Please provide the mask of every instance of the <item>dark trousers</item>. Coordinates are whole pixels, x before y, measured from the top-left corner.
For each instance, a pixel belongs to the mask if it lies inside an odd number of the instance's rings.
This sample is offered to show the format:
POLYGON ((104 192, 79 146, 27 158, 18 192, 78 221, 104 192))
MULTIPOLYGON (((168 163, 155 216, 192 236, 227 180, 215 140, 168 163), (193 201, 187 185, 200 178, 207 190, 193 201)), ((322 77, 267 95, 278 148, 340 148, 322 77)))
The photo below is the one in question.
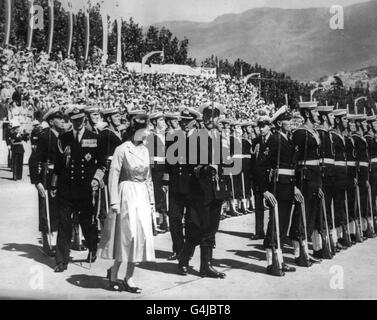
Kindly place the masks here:
POLYGON ((79 223, 82 229, 86 244, 90 252, 92 252, 93 256, 96 254, 98 241, 98 234, 96 222, 92 220, 94 210, 90 199, 80 199, 74 200, 58 199, 58 210, 59 214, 58 231, 56 251, 56 262, 61 263, 68 264, 69 258, 70 247, 72 236, 72 228, 73 224, 72 217, 73 212, 79 212, 79 223))
POLYGON ((309 239, 315 229, 321 230, 321 217, 322 211, 321 209, 322 205, 321 200, 318 193, 319 189, 318 184, 313 182, 309 180, 303 182, 303 187, 301 191, 304 197, 305 201, 306 223, 307 235, 309 239))
POLYGON ((334 208, 334 221, 335 219, 335 202, 335 196, 336 190, 335 185, 331 184, 329 185, 324 185, 323 187, 323 191, 325 198, 325 203, 327 218, 328 228, 331 229, 333 228, 332 213, 332 208, 334 208))
POLYGON ((7 164, 8 168, 12 169, 12 152, 10 148, 8 151, 7 164))
POLYGON ((184 211, 185 207, 187 213, 189 204, 188 195, 186 194, 170 192, 169 195, 169 209, 168 213, 170 226, 170 231, 172 239, 173 252, 179 254, 183 248, 184 243, 185 239, 182 221, 184 215, 184 211))
MULTIPOLYGON (((285 238, 286 240, 290 221, 290 215, 292 207, 292 200, 282 200, 278 199, 278 207, 279 227, 279 231, 281 246, 285 238)), ((273 208, 268 211, 270 216, 264 241, 264 248, 277 248, 277 239, 276 224, 274 212, 273 208), (274 234, 272 229, 274 222, 274 234)), ((296 228, 293 226, 292 228, 292 223, 293 219, 292 218, 290 232, 288 237, 293 240, 298 240, 297 236, 294 236, 294 232, 296 228)))
POLYGON ((373 214, 376 218, 377 214, 376 200, 377 194, 377 164, 373 163, 370 175, 370 179, 369 180, 371 186, 372 204, 373 210, 373 214))
POLYGON ((190 204, 189 209, 187 213, 186 225, 186 240, 191 246, 195 246, 199 245, 202 247, 209 247, 214 248, 216 244, 215 237, 219 227, 220 217, 221 213, 222 201, 214 199, 208 203, 204 203, 202 199, 190 200, 190 204))
POLYGON ((265 211, 263 199, 263 195, 260 191, 255 191, 254 195, 255 199, 255 234, 263 237, 265 236, 264 225, 264 211, 265 211))
POLYGON ((18 180, 22 179, 23 171, 23 161, 24 153, 12 153, 12 164, 13 178, 14 180, 18 180))

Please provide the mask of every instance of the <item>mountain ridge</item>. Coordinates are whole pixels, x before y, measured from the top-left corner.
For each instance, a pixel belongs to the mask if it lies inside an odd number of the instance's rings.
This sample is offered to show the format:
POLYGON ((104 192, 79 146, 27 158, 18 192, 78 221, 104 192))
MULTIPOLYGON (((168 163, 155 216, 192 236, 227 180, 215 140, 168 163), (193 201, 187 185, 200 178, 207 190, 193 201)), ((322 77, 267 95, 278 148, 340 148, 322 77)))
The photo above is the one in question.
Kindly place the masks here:
POLYGON ((165 26, 175 35, 180 38, 186 37, 190 40, 189 51, 190 56, 200 61, 213 54, 223 59, 227 58, 231 61, 240 58, 252 64, 257 63, 280 72, 284 72, 299 80, 314 80, 323 76, 343 71, 350 71, 377 64, 377 58, 373 54, 377 49, 377 16, 373 13, 377 12, 377 1, 371 1, 351 5, 344 8, 344 30, 330 30, 329 21, 333 15, 329 12, 329 8, 288 9, 263 7, 250 9, 238 14, 228 14, 222 15, 209 22, 175 21, 167 21, 152 25, 159 27, 165 26))

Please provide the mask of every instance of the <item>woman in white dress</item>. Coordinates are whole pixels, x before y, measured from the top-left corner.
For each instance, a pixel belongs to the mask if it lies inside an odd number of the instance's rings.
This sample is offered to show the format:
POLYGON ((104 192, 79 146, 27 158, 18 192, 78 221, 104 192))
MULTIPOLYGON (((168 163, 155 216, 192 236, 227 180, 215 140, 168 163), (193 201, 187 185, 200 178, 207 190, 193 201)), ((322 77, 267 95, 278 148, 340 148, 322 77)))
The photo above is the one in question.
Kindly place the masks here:
POLYGON ((109 187, 111 211, 106 220, 99 247, 99 257, 106 259, 114 259, 114 265, 107 271, 111 290, 140 293, 141 289, 134 284, 133 277, 136 263, 148 261, 155 261, 155 256, 151 215, 154 207, 154 196, 149 164, 149 153, 144 143, 147 132, 148 117, 142 109, 131 113, 130 126, 127 130, 127 139, 123 144, 116 148, 111 165, 109 176, 109 187), (117 282, 118 271, 123 262, 127 264, 125 279, 121 284, 117 282))

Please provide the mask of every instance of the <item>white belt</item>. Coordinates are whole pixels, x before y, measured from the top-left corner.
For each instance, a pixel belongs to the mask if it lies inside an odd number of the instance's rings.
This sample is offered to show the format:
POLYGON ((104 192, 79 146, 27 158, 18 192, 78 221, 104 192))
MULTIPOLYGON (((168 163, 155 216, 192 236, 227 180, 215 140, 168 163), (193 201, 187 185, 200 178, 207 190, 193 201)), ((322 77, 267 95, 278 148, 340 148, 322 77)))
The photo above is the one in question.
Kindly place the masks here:
POLYGON ((165 162, 165 157, 153 157, 153 161, 158 162, 165 162))
POLYGON ((278 169, 278 175, 282 175, 293 176, 295 175, 295 171, 292 169, 278 169))
POLYGON ((299 161, 298 164, 301 165, 316 166, 320 165, 319 164, 319 160, 309 160, 305 161, 299 161))
POLYGON ((335 160, 333 159, 327 158, 323 158, 321 161, 321 163, 328 164, 334 164, 335 162, 335 160))
POLYGON ((106 159, 112 161, 113 160, 113 156, 110 156, 106 159))
POLYGON ((347 162, 345 161, 335 161, 335 166, 346 166, 347 164, 347 162))
POLYGON ((241 158, 239 159, 246 158, 250 158, 251 160, 251 155, 237 154, 236 154, 232 156, 234 157, 232 158, 236 159, 241 158))
POLYGON ((369 165, 369 163, 367 162, 359 162, 359 166, 366 167, 370 166, 369 165))
POLYGON ((377 163, 377 158, 372 158, 371 161, 371 163, 377 163))
POLYGON ((354 161, 347 161, 347 166, 356 166, 356 162, 354 161))
POLYGON ((54 165, 53 164, 49 164, 48 167, 49 170, 53 170, 54 169, 54 165))

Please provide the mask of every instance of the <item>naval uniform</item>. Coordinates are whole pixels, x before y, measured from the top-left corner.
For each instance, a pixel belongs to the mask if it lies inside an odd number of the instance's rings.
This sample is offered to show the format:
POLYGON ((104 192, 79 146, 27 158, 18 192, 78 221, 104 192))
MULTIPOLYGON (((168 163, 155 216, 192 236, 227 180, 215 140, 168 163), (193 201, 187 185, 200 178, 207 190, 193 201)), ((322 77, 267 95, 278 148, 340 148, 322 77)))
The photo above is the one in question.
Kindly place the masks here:
MULTIPOLYGON (((122 140, 121 133, 114 129, 107 126, 99 133, 99 147, 103 152, 103 156, 106 162, 105 161, 106 166, 106 170, 105 175, 103 181, 104 181, 104 185, 108 186, 108 177, 111 164, 115 150, 118 146, 122 144, 122 140)), ((108 204, 106 203, 106 199, 109 199, 109 193, 106 195, 105 193, 107 188, 103 187, 105 188, 101 188, 101 202, 100 219, 102 224, 107 215, 108 211, 108 204)))
POLYGON ((162 188, 166 183, 165 175, 166 173, 166 168, 165 161, 166 163, 165 152, 165 138, 164 134, 159 134, 154 131, 148 136, 147 141, 147 147, 150 155, 151 171, 152 178, 154 190, 155 204, 155 208, 157 212, 162 213, 166 213, 166 203, 165 194, 162 188))
POLYGON ((335 160, 334 156, 332 136, 330 132, 325 130, 321 128, 318 128, 317 131, 320 137, 321 144, 319 149, 320 155, 320 164, 322 175, 323 188, 323 192, 325 197, 325 204, 327 217, 327 221, 329 230, 334 229, 332 218, 332 208, 334 205, 334 212, 335 210, 335 200, 336 186, 337 182, 335 178, 335 160))
MULTIPOLYGON (((295 177, 295 167, 296 157, 294 144, 288 136, 280 132, 275 132, 267 141, 266 146, 262 146, 263 152, 258 155, 257 162, 258 166, 257 175, 262 193, 266 191, 273 193, 278 203, 279 228, 281 241, 286 238, 291 219, 290 215, 294 199, 295 177), (277 176, 276 187, 274 182, 276 174, 277 176)), ((270 209, 270 217, 264 242, 264 247, 269 249, 276 248, 276 233, 273 234, 272 221, 274 213, 273 209, 270 209)), ((289 232, 289 238, 293 240, 299 241, 299 228, 295 225, 291 225, 289 232)))
POLYGON ((319 164, 319 153, 320 139, 317 132, 308 129, 304 127, 300 127, 294 131, 292 139, 298 154, 298 164, 296 174, 296 184, 305 198, 306 224, 308 238, 310 238, 314 230, 321 230, 320 215, 321 209, 320 205, 321 201, 319 197, 319 190, 322 186, 321 172, 319 164))
POLYGON ((357 176, 356 157, 355 148, 355 144, 354 139, 350 136, 345 136, 346 151, 347 167, 347 196, 348 204, 349 220, 354 221, 358 217, 356 208, 357 204, 355 194, 356 196, 355 189, 355 180, 357 176))
MULTIPOLYGON (((190 170, 189 161, 189 145, 187 135, 182 129, 179 129, 167 134, 166 139, 166 148, 167 152, 166 156, 167 160, 166 165, 166 171, 168 175, 169 183, 169 205, 168 212, 173 251, 178 255, 182 250, 185 242, 184 231, 182 221, 185 215, 185 209, 186 211, 186 217, 189 206, 189 184, 192 173, 190 170), (175 144, 177 144, 177 141, 186 141, 185 148, 187 152, 180 154, 175 151, 174 154, 170 154, 173 150, 175 144), (171 159, 169 159, 174 157, 174 161, 170 161, 171 159)), ((179 147, 183 147, 180 144, 179 147)))
MULTIPOLYGON (((50 192, 51 188, 51 182, 54 166, 56 162, 59 133, 49 127, 42 131, 39 137, 34 155, 29 161, 30 175, 31 183, 37 185, 41 183, 47 192, 50 192)), ((39 231, 43 233, 48 233, 46 203, 46 199, 41 197, 38 192, 39 212, 39 231)), ((50 224, 50 232, 55 232, 58 228, 57 198, 49 196, 48 198, 49 202, 50 224)))
POLYGON ((347 218, 345 204, 345 193, 347 188, 348 180, 347 176, 346 149, 346 141, 344 136, 335 131, 331 131, 332 141, 333 141, 334 159, 334 174, 335 184, 334 189, 334 209, 335 227, 343 227, 347 225, 347 218))
POLYGON ((10 143, 11 147, 12 155, 11 165, 13 173, 13 180, 17 180, 22 179, 23 173, 23 165, 24 151, 25 153, 24 147, 22 141, 26 141, 29 139, 28 138, 27 134, 12 132, 10 135, 10 143))
POLYGON ((377 215, 376 203, 377 191, 377 140, 375 134, 369 134, 365 136, 368 144, 368 152, 370 159, 370 165, 369 180, 371 188, 373 214, 375 218, 377 215))
POLYGON ((54 171, 55 176, 52 183, 55 187, 57 181, 57 192, 59 212, 59 219, 56 256, 56 260, 57 264, 68 265, 70 244, 72 232, 72 212, 79 212, 79 222, 84 235, 89 252, 96 256, 98 237, 97 222, 93 221, 95 217, 95 211, 92 203, 93 199, 93 192, 91 187, 91 183, 99 169, 103 175, 96 180, 102 180, 105 169, 105 161, 103 155, 103 151, 98 146, 99 136, 83 128, 81 132, 70 131, 60 136, 58 144, 59 150, 54 171))
POLYGON ((367 206, 368 192, 366 184, 369 178, 369 164, 368 147, 366 139, 358 134, 353 134, 352 136, 354 140, 355 144, 355 150, 357 162, 357 173, 358 183, 360 198, 360 202, 361 216, 365 218, 367 217, 367 206))

